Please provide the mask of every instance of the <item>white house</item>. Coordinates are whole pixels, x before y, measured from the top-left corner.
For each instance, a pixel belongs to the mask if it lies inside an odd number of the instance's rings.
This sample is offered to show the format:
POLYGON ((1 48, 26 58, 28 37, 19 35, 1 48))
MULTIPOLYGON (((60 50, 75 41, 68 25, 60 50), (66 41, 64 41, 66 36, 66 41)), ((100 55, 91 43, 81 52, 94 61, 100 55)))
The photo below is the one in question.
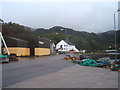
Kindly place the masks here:
POLYGON ((79 50, 74 46, 76 45, 72 45, 70 42, 62 40, 56 45, 56 50, 65 52, 68 51, 73 50, 77 52, 79 52, 79 50))

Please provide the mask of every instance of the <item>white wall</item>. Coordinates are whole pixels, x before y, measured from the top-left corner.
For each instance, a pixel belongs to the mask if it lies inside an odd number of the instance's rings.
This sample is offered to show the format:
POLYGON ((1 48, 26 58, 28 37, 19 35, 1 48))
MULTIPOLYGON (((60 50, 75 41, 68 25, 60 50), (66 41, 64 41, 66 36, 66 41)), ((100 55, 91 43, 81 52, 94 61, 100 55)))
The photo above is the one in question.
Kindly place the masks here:
POLYGON ((63 40, 62 40, 56 45, 56 49, 58 49, 58 51, 69 51, 69 45, 63 40), (62 45, 62 49, 61 47, 62 45), (60 50, 60 48, 61 48, 61 49, 60 50))
POLYGON ((77 52, 79 52, 79 50, 74 46, 76 45, 70 45, 69 48, 69 50, 73 50, 77 52))
POLYGON ((79 51, 74 45, 70 45, 68 44, 63 40, 62 40, 56 45, 56 49, 58 49, 58 51, 68 51, 73 50, 77 52, 79 52, 79 51), (62 45, 62 49, 61 47, 62 45), (61 49, 60 50, 60 48, 61 48, 61 49))

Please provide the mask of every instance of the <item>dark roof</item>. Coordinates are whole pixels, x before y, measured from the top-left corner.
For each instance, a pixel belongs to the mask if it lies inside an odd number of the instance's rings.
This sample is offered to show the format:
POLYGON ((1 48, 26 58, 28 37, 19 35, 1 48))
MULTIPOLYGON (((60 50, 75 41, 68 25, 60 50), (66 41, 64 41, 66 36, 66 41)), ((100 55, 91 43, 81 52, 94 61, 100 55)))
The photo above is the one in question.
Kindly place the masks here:
POLYGON ((17 41, 25 42, 29 42, 28 41, 21 39, 13 37, 9 37, 7 38, 13 39, 17 41))
POLYGON ((17 38, 13 37, 4 37, 6 43, 8 47, 28 47, 28 41, 17 38))
POLYGON ((39 37, 38 36, 38 40, 44 41, 45 43, 45 41, 50 42, 50 39, 39 37))
POLYGON ((70 45, 74 45, 74 44, 67 40, 64 41, 70 45))

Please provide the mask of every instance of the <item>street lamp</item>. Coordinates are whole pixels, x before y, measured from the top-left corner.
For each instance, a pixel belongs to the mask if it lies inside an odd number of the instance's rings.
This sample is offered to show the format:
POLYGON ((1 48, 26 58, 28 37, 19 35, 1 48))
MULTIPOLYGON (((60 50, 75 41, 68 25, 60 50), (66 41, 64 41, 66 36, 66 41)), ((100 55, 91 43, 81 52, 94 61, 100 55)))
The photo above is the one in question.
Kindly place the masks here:
MULTIPOLYGON (((118 10, 114 12, 114 24, 115 36, 115 53, 118 53, 117 52, 117 39, 116 34, 117 36, 116 32, 117 34, 116 25, 116 13, 120 11, 120 10, 118 10)), ((115 59, 117 59, 117 55, 115 54, 115 59)))

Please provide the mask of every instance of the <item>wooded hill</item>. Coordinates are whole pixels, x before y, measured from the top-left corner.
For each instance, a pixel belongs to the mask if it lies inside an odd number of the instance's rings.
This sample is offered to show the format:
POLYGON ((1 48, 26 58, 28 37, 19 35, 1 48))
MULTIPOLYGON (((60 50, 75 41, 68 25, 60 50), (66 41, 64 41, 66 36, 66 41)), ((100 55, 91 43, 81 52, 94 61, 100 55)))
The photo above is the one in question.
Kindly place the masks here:
MULTIPOLYGON (((61 40, 66 40, 66 36, 68 41, 69 40, 71 42, 80 50, 84 49, 87 50, 91 51, 96 50, 97 50, 114 49, 115 45, 115 31, 110 31, 97 34, 93 33, 90 33, 82 31, 77 31, 70 28, 67 28, 59 26, 55 26, 49 29, 40 28, 33 31, 31 28, 20 25, 15 23, 10 22, 8 23, 4 23, 2 26, 3 34, 5 37, 9 37, 10 36, 20 38, 26 40, 32 41, 36 39, 37 36, 38 38, 38 36, 46 38, 51 40, 56 44, 61 40)), ((120 30, 118 30, 117 33, 117 38, 118 38, 120 38, 120 30)), ((120 47, 120 40, 118 39, 117 40, 118 45, 116 46, 120 47)))

